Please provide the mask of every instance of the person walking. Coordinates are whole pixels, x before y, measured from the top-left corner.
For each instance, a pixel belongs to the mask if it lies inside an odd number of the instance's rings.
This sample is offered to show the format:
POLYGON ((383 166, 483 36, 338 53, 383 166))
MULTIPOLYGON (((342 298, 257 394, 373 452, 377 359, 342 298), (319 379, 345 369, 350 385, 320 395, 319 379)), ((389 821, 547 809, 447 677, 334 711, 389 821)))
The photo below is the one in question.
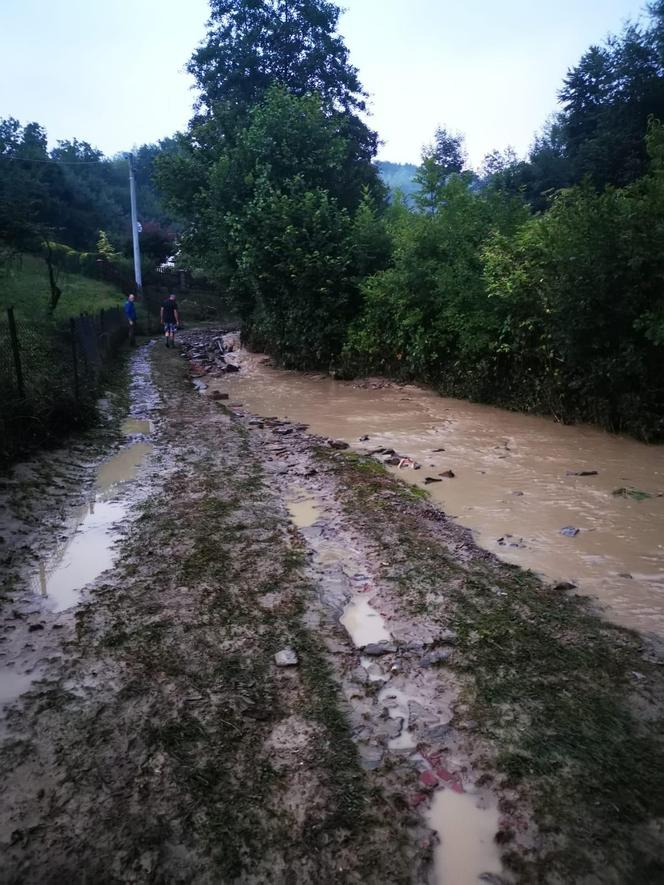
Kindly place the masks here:
POLYGON ((135 303, 135 295, 131 292, 128 296, 124 306, 124 310, 128 323, 128 328, 129 342, 130 346, 135 346, 136 323, 137 317, 135 303))
POLYGON ((160 311, 160 320, 163 325, 166 342, 166 346, 175 347, 175 333, 179 324, 179 312, 175 294, 171 293, 168 298, 162 303, 160 311))

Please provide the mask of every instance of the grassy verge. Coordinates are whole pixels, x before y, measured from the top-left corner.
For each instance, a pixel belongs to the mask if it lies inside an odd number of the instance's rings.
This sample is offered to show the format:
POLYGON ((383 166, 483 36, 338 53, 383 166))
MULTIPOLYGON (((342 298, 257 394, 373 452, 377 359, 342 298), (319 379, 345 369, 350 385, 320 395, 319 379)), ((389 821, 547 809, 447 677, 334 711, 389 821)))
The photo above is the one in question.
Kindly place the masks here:
POLYGON ((637 635, 597 618, 586 599, 554 591, 530 573, 505 565, 477 550, 464 557, 454 548, 462 539, 457 529, 446 530, 429 506, 375 463, 354 455, 337 456, 321 451, 320 455, 338 476, 345 507, 383 550, 386 578, 397 583, 406 609, 457 630, 459 638, 457 668, 466 687, 467 716, 495 750, 494 764, 504 786, 516 786, 534 800, 543 845, 536 863, 523 868, 506 852, 523 881, 586 881, 651 883, 664 881, 664 841, 659 824, 664 814, 664 676, 662 663, 637 635))
POLYGON ((46 264, 42 259, 24 254, 15 265, 7 270, 2 276, 0 288, 0 310, 4 312, 7 307, 14 305, 18 321, 50 325, 52 321, 63 321, 82 312, 94 313, 100 310, 123 305, 124 298, 120 290, 114 285, 79 275, 61 273, 57 283, 63 291, 53 318, 49 312, 50 292, 46 264))

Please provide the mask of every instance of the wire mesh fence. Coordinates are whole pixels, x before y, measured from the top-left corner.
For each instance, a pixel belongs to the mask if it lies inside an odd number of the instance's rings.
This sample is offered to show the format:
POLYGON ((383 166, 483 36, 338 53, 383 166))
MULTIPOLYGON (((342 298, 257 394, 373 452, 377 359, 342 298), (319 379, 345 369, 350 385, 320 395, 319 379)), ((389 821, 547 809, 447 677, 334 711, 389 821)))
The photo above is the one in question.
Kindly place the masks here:
POLYGON ((114 308, 103 310, 93 315, 83 314, 64 324, 42 324, 29 322, 15 315, 12 307, 0 315, 0 462, 6 462, 19 457, 36 443, 47 441, 73 426, 83 424, 93 413, 101 375, 105 366, 127 335, 126 322, 121 310, 114 308))

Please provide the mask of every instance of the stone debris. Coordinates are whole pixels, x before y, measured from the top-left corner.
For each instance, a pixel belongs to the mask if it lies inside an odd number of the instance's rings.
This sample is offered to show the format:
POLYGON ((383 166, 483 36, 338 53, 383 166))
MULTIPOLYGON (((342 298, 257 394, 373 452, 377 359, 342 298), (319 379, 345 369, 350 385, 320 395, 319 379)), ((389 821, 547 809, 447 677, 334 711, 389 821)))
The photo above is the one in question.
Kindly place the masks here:
POLYGON ((576 537, 580 533, 580 529, 572 526, 563 527, 560 531, 560 534, 569 537, 576 537))
POLYGON ((433 649, 425 654, 421 660, 422 667, 431 667, 435 665, 445 663, 449 661, 453 654, 453 650, 448 647, 433 649))
POLYGON ((194 374, 218 377, 228 373, 234 373, 239 371, 239 367, 227 359, 228 354, 232 352, 232 348, 225 343, 225 333, 220 330, 217 334, 206 332, 199 333, 191 332, 181 336, 179 342, 182 354, 192 365, 192 370, 194 374))
POLYGON ((298 656, 294 649, 288 647, 275 654, 275 662, 278 667, 288 667, 297 666, 299 662, 298 656))
POLYGON ((397 646, 393 643, 385 641, 386 642, 374 643, 368 644, 362 648, 362 653, 367 656, 381 656, 387 654, 391 654, 397 652, 397 646))

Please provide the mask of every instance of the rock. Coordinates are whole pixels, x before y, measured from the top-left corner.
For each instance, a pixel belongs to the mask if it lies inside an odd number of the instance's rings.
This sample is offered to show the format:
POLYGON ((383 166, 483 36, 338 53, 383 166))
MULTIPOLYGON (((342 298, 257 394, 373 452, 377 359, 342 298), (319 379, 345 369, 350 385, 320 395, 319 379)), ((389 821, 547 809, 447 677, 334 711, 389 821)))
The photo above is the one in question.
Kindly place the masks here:
POLYGON ((390 466, 399 466, 401 461, 400 457, 394 455, 383 458, 383 464, 390 466))
POLYGON ((224 368, 225 373, 236 373, 240 371, 239 367, 232 364, 231 363, 227 363, 224 368))
POLYGON ((441 448, 434 449, 433 452, 434 453, 441 453, 446 451, 447 450, 443 447, 439 447, 441 448))
POLYGON ((458 634, 453 630, 449 629, 445 629, 439 634, 437 638, 437 642, 444 644, 452 645, 456 643, 458 638, 458 634))
POLYGON ((378 656, 395 653, 397 650, 397 645, 391 642, 384 641, 379 643, 372 643, 365 646, 362 649, 363 654, 367 656, 378 656))
POLYGON ((525 548, 526 546, 522 538, 518 539, 508 533, 497 540, 497 543, 501 546, 507 546, 515 548, 525 548))
POLYGON ((427 476, 424 480, 425 485, 442 482, 442 479, 435 477, 427 476))
POLYGON ((554 585, 553 589, 557 591, 565 592, 566 591, 570 591, 577 588, 574 583, 566 581, 562 581, 554 585))
POLYGON ((630 573, 623 572, 625 573, 619 573, 618 576, 619 577, 626 579, 633 579, 633 575, 630 573))
POLYGON ((45 628, 43 624, 33 624, 28 627, 29 632, 33 632, 40 631, 44 630, 45 628))
POLYGON ((367 684, 369 681, 369 675, 366 669, 361 666, 357 666, 352 670, 351 675, 352 680, 360 684, 367 684))
POLYGON ((594 476, 598 475, 599 471, 595 470, 570 470, 566 471, 566 476, 576 476, 583 477, 594 476))
POLYGON ((572 526, 567 526, 560 529, 560 534, 561 534, 567 537, 576 537, 580 533, 580 529, 572 526))
POLYGON ((342 440, 338 440, 328 439, 328 445, 332 448, 336 450, 345 450, 349 448, 349 444, 342 440))
POLYGON ((378 447, 374 449, 373 449, 367 453, 369 456, 382 455, 386 454, 386 451, 384 447, 378 447))
POLYGON ((447 471, 440 473, 439 476, 446 478, 455 478, 455 473, 451 470, 447 470, 447 471))
POLYGON ((445 741, 449 736, 452 730, 451 726, 448 724, 441 723, 425 728, 422 733, 422 737, 426 741, 434 743, 439 743, 445 741))
POLYGON ((229 394, 221 392, 222 391, 215 390, 210 394, 210 398, 214 401, 229 400, 229 394))
POLYGON ((524 495, 523 491, 514 491, 511 493, 513 496, 517 496, 519 497, 524 496, 524 495))
POLYGON ((435 665, 445 663, 449 661, 453 654, 453 650, 450 648, 436 648, 426 653, 422 658, 421 663, 423 667, 431 667, 435 665))
POLYGON ((490 872, 486 872, 479 876, 479 880, 484 883, 487 883, 487 885, 507 885, 507 880, 500 876, 490 872))
POLYGON ((362 767, 366 770, 374 770, 380 766, 384 753, 384 752, 380 747, 367 744, 358 744, 358 751, 362 767))
POLYGON ((297 666, 299 662, 298 656, 294 649, 288 647, 275 654, 275 662, 278 667, 286 667, 297 666))
POLYGON ((402 731, 404 720, 400 717, 395 718, 388 718, 376 727, 374 732, 377 737, 392 739, 399 737, 402 731))
POLYGON ((365 442, 370 440, 370 438, 368 435, 364 435, 359 438, 360 443, 361 442, 365 442))
POLYGON ((273 434, 284 436, 293 433, 294 429, 292 426, 280 426, 273 429, 273 434))

